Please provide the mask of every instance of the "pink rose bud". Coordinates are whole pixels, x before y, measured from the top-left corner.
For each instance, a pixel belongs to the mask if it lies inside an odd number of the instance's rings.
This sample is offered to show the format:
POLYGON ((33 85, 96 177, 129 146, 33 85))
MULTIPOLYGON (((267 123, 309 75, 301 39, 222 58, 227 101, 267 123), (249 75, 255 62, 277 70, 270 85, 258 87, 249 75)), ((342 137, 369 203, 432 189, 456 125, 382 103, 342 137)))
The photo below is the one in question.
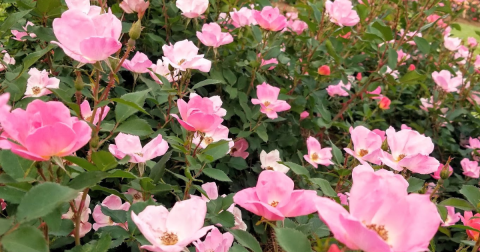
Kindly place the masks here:
POLYGON ((300 119, 302 120, 309 117, 309 112, 307 111, 303 111, 300 115, 300 119))
POLYGON ((471 47, 475 47, 479 44, 478 43, 476 39, 472 37, 468 37, 467 42, 468 40, 468 45, 471 47))
POLYGON ((408 68, 409 71, 414 71, 416 68, 414 64, 410 64, 408 68))
POLYGON ((327 65, 323 65, 318 68, 318 72, 320 75, 324 75, 329 76, 331 72, 330 69, 331 68, 327 65))
POLYGON ((362 75, 359 71, 359 73, 357 73, 356 77, 357 81, 361 81, 362 79, 362 75))

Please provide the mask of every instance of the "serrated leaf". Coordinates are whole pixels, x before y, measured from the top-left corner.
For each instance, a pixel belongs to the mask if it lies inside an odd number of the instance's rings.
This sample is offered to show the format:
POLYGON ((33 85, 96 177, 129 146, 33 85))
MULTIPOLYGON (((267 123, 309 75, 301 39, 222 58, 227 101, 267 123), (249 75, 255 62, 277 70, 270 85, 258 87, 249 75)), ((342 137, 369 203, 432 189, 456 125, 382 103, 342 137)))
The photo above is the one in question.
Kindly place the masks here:
POLYGON ((4 236, 1 241, 2 244, 5 249, 10 252, 49 252, 48 246, 43 236, 42 232, 38 229, 32 226, 23 226, 4 236))
POLYGON ((203 171, 203 173, 207 176, 219 181, 228 182, 232 182, 230 178, 221 170, 212 168, 205 168, 203 171))
POLYGON ((279 245, 287 252, 298 252, 300 251, 305 252, 311 252, 311 245, 309 240, 307 236, 301 232, 297 230, 289 228, 276 228, 275 233, 276 239, 279 245))
POLYGON ((260 245, 253 235, 245 231, 237 229, 238 230, 229 230, 229 231, 235 238, 238 243, 250 249, 254 252, 262 252, 260 245))
POLYGON ((337 194, 333 188, 331 187, 330 182, 324 179, 320 178, 311 178, 310 180, 315 184, 319 186, 322 192, 326 195, 330 197, 337 197, 337 194))
POLYGON ((153 133, 153 131, 149 124, 145 120, 137 118, 135 119, 126 121, 121 124, 118 127, 115 131, 116 132, 120 132, 133 135, 140 136, 147 136, 153 133))
POLYGON ((223 82, 221 80, 213 79, 206 79, 206 80, 199 82, 192 87, 193 91, 194 90, 201 87, 208 85, 216 84, 221 83, 223 82))
POLYGON ((125 120, 132 115, 138 111, 140 111, 145 114, 149 115, 143 108, 144 103, 147 95, 150 90, 147 90, 126 94, 118 98, 113 98, 110 100, 117 102, 115 109, 115 113, 117 124, 125 120))
POLYGON ((449 198, 439 203, 439 205, 446 206, 452 206, 459 209, 467 211, 470 211, 474 209, 474 208, 475 207, 465 200, 457 198, 449 198))

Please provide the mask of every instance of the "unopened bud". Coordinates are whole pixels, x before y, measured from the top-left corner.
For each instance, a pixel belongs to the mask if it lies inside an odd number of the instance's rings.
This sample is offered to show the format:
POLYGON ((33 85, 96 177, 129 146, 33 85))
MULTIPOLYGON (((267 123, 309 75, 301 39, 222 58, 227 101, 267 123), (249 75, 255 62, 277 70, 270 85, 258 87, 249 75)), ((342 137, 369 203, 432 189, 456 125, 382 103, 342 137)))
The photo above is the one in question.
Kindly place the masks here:
POLYGON ((448 179, 451 175, 454 172, 450 170, 451 168, 448 164, 446 165, 444 165, 440 173, 440 177, 444 180, 448 179))
POLYGON ((74 86, 77 91, 82 91, 84 87, 84 83, 82 77, 81 78, 81 73, 82 72, 78 71, 76 73, 76 80, 74 82, 74 86))
POLYGON ((90 146, 93 148, 97 148, 99 143, 99 139, 98 135, 95 134, 94 137, 93 135, 90 141, 90 146))
POLYGON ((135 21, 129 31, 129 35, 130 39, 135 40, 136 40, 140 37, 142 28, 141 26, 141 22, 139 19, 136 23, 135 21))

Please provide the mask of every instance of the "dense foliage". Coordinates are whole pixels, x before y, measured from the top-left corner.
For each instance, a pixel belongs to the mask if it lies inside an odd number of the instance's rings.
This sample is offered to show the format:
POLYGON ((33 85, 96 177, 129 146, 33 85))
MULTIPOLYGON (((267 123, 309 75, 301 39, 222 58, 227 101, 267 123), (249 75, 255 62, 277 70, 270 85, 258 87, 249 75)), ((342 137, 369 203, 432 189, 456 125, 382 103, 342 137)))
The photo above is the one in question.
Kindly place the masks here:
POLYGON ((462 27, 453 23, 463 12, 463 1, 434 0, 294 1, 283 2, 231 0, 127 0, 121 1, 58 0, 10 0, 0 5, 3 20, 0 24, 0 204, 0 251, 223 251, 284 251, 288 252, 319 251, 475 251, 479 249, 480 173, 480 106, 480 57, 474 53, 479 43, 473 38, 463 41, 449 33, 462 27))

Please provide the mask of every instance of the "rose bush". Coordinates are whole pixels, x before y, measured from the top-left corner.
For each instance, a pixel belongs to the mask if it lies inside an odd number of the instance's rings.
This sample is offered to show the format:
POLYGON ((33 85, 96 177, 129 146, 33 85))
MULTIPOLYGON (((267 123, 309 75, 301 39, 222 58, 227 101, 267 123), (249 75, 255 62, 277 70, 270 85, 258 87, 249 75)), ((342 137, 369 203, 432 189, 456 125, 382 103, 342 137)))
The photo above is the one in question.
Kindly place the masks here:
POLYGON ((0 250, 9 252, 28 251, 188 251, 207 252, 284 251, 288 252, 321 251, 411 252, 422 251, 477 251, 480 246, 480 191, 479 187, 480 162, 480 56, 475 54, 478 43, 473 37, 463 41, 450 33, 461 28, 453 22, 461 14, 460 1, 436 0, 290 1, 284 2, 232 0, 126 0, 122 1, 58 0, 10 0, 5 7, 7 14, 0 25, 0 233, 0 250))

